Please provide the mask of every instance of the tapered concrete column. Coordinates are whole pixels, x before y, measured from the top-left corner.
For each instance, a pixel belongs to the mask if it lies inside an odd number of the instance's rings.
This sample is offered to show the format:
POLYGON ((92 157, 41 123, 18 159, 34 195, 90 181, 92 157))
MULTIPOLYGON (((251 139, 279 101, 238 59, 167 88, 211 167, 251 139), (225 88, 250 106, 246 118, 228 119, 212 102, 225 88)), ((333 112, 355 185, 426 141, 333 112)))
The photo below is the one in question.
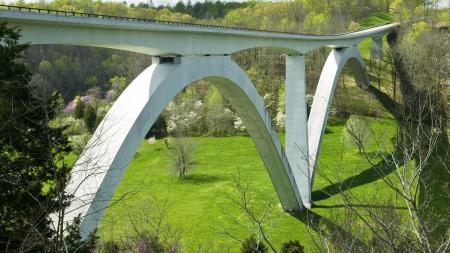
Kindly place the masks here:
POLYGON ((308 141, 306 92, 306 79, 305 62, 303 54, 296 56, 286 56, 286 93, 285 97, 286 103, 286 122, 285 126, 286 136, 286 154, 295 178, 304 206, 308 208, 311 206, 311 191, 309 162, 308 141))

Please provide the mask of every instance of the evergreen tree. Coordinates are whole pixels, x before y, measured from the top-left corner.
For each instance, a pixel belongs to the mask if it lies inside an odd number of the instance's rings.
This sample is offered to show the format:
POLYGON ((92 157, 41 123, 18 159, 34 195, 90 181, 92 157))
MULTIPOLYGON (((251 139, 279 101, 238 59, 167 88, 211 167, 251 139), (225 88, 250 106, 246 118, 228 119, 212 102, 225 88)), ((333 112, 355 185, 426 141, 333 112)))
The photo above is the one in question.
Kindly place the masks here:
POLYGON ((91 133, 92 133, 95 131, 96 123, 97 116, 95 108, 88 104, 85 109, 84 112, 83 119, 87 128, 88 128, 91 133))
POLYGON ((75 100, 76 105, 75 106, 74 113, 74 117, 77 119, 82 119, 84 114, 85 108, 86 107, 85 103, 78 98, 78 99, 75 100))
POLYGON ((3 22, 0 26, 0 78, 0 201, 0 251, 57 252, 58 245, 62 245, 62 233, 55 233, 51 226, 49 215, 53 213, 61 214, 67 199, 63 190, 68 177, 69 168, 64 165, 63 158, 70 150, 68 142, 61 128, 51 128, 48 123, 55 117, 59 103, 59 94, 55 93, 49 96, 36 94, 36 88, 29 83, 31 76, 24 64, 20 62, 23 52, 28 46, 18 42, 19 33, 17 28, 10 28, 3 22), (56 245, 50 242, 55 239, 56 245))

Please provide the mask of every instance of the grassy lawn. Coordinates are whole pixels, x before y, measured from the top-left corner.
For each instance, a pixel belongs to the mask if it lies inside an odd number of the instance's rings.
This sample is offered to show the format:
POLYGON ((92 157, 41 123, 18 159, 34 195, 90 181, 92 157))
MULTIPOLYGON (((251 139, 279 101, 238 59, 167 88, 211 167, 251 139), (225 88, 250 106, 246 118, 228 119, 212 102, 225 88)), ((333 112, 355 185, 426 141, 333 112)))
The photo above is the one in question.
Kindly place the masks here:
MULTIPOLYGON (((182 245, 186 252, 193 252, 200 246, 206 247, 208 252, 214 247, 219 252, 236 252, 240 245, 228 236, 222 235, 225 230, 232 231, 239 239, 249 236, 247 229, 235 226, 224 213, 234 213, 244 221, 242 213, 237 212, 228 196, 234 196, 233 177, 240 171, 241 177, 247 182, 256 207, 260 208, 266 203, 273 203, 272 208, 278 222, 271 233, 271 239, 278 249, 285 240, 297 239, 309 249, 313 246, 304 223, 285 213, 279 207, 278 200, 270 179, 258 155, 254 145, 249 137, 225 137, 221 138, 201 137, 194 139, 198 146, 195 155, 195 168, 185 180, 180 180, 171 170, 171 164, 164 142, 160 140, 153 144, 144 141, 136 154, 116 192, 115 198, 121 200, 107 210, 98 232, 103 240, 119 240, 121 236, 132 234, 133 227, 129 217, 155 211, 145 209, 145 205, 152 199, 156 199, 159 204, 167 200, 167 218, 172 227, 180 231, 182 245)), ((351 190, 358 196, 376 197, 381 200, 387 191, 381 182, 374 177, 375 173, 360 173, 370 171, 370 166, 358 152, 356 147, 343 143, 343 126, 329 126, 323 144, 319 164, 320 169, 332 180, 350 179, 356 187, 351 190), (336 173, 339 169, 339 178, 336 173)), ((343 209, 331 207, 340 203, 341 197, 339 193, 332 196, 325 195, 319 190, 325 187, 330 187, 330 183, 318 174, 314 187, 315 204, 321 206, 312 210, 317 214, 330 218, 330 207, 338 211, 343 209)), ((371 119, 373 132, 394 136, 395 126, 391 120, 371 119)), ((375 152, 377 145, 373 142, 368 144, 370 152, 375 152)), ((134 220, 140 226, 147 226, 143 222, 134 220)), ((284 135, 280 134, 282 140, 284 135)))
MULTIPOLYGON (((236 197, 233 178, 240 174, 244 182, 248 183, 252 199, 256 209, 261 210, 265 204, 270 204, 277 222, 270 234, 270 239, 278 249, 287 240, 299 240, 309 252, 313 251, 314 245, 309 234, 307 227, 302 221, 283 212, 279 206, 279 202, 269 177, 251 139, 243 136, 217 138, 207 137, 192 138, 198 147, 195 153, 195 168, 183 181, 173 172, 167 149, 162 139, 153 144, 143 141, 117 190, 115 198, 119 202, 107 210, 98 231, 103 241, 120 240, 122 236, 134 235, 133 227, 151 227, 143 219, 156 215, 154 203, 160 206, 167 204, 165 215, 172 228, 180 233, 182 247, 185 252, 211 252, 212 248, 217 252, 237 252, 240 244, 229 236, 224 235, 224 231, 231 231, 235 237, 242 239, 247 237, 250 233, 246 227, 239 227, 228 218, 227 213, 235 215, 238 220, 245 224, 245 217, 232 203, 230 197, 236 197)), ((363 156, 359 154, 357 148, 344 141, 342 125, 328 126, 322 146, 319 163, 320 173, 316 177, 313 192, 314 207, 311 211, 317 216, 333 222, 335 215, 343 212, 343 208, 339 207, 343 196, 339 192, 338 182, 344 183, 355 196, 365 199, 372 204, 381 204, 392 195, 377 174, 363 156)), ((374 137, 368 144, 368 152, 375 154, 378 150, 378 145, 374 140, 383 136, 390 140, 395 134, 395 123, 390 119, 370 119, 374 137)), ((348 88, 353 97, 357 97, 372 107, 377 107, 383 116, 387 115, 381 106, 353 84, 349 78, 348 88)), ((392 17, 386 13, 375 13, 360 22, 361 27, 370 27, 392 21, 392 17)), ((371 39, 360 44, 360 49, 364 58, 369 59, 371 39)), ((382 79, 381 88, 389 92, 388 80, 382 79)), ((280 139, 284 141, 284 134, 280 134, 280 139)))

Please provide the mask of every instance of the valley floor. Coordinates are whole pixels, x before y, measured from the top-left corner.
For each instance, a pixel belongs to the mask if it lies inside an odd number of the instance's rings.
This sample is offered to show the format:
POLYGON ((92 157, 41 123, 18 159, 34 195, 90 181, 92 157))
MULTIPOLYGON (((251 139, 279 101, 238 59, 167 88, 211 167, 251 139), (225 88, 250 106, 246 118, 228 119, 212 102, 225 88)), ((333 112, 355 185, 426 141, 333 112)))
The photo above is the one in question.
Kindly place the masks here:
MULTIPOLYGON (((251 139, 243 136, 213 138, 209 137, 200 137, 192 138, 197 146, 194 170, 188 173, 187 179, 181 180, 171 169, 172 165, 163 139, 151 144, 145 139, 129 167, 114 197, 118 202, 108 209, 102 221, 98 232, 103 242, 111 240, 120 240, 135 233, 136 229, 151 229, 153 219, 159 215, 158 210, 165 210, 164 224, 170 224, 170 232, 165 231, 161 233, 178 234, 181 239, 180 243, 186 252, 202 251, 209 252, 214 248, 216 252, 237 252, 240 243, 226 235, 225 231, 231 231, 233 235, 240 239, 246 238, 250 233, 246 226, 250 227, 243 213, 238 210, 230 198, 236 197, 233 180, 239 173, 243 182, 247 183, 256 209, 262 209, 265 204, 271 204, 273 215, 272 221, 276 221, 269 238, 278 248, 287 240, 298 240, 308 249, 314 249, 310 234, 317 235, 312 229, 308 232, 307 226, 301 221, 283 212, 280 207, 274 188, 251 139), (243 227, 236 225, 228 215, 229 213, 243 223, 243 227)), ((313 191, 314 206, 310 214, 320 218, 322 222, 332 222, 344 209, 340 207, 342 196, 336 190, 339 184, 330 184, 341 182, 357 196, 367 199, 371 203, 380 203, 389 198, 390 193, 362 155, 358 154, 358 149, 344 139, 344 125, 328 126, 320 155, 319 168, 321 172, 317 175, 313 191)), ((374 140, 382 138, 388 140, 395 135, 395 122, 385 119, 370 119, 373 134, 367 150, 375 154, 380 149, 374 140)), ((284 140, 284 134, 280 134, 280 139, 284 140)))

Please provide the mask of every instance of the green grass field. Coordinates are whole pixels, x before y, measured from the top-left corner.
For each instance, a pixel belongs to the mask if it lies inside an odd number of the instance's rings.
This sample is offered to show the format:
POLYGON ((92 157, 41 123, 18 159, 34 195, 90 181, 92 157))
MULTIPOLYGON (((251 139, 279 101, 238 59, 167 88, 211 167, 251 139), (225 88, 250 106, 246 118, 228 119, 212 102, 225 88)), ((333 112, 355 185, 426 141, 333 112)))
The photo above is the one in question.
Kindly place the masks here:
MULTIPOLYGON (((182 245, 185 252, 193 252, 203 245, 208 253, 213 248, 218 252, 236 252, 239 246, 236 241, 222 234, 227 229, 239 238, 246 238, 250 233, 244 228, 234 225, 225 213, 233 213, 243 220, 243 215, 234 207, 229 197, 234 196, 233 177, 240 173, 243 180, 249 184, 249 189, 256 207, 260 208, 266 203, 273 203, 272 209, 278 221, 269 236, 278 249, 285 240, 297 239, 309 249, 313 246, 304 223, 283 212, 279 206, 277 197, 268 175, 258 155, 254 145, 249 137, 217 137, 194 138, 197 145, 195 156, 195 168, 185 180, 180 180, 171 170, 171 164, 164 142, 160 140, 153 144, 144 141, 136 154, 116 192, 115 199, 119 201, 107 210, 98 232, 103 241, 120 240, 121 236, 133 235, 133 225, 129 217, 133 217, 134 225, 147 226, 145 222, 135 219, 136 215, 155 215, 155 208, 145 209, 146 205, 155 199, 161 205, 167 200, 167 219, 172 227, 180 231, 182 245)), ((357 148, 343 142, 343 125, 328 126, 328 132, 325 136, 320 157, 319 167, 330 178, 337 182, 346 179, 355 195, 380 198, 386 190, 366 160, 358 153, 357 148), (339 169, 339 179, 336 173, 339 169)), ((327 191, 334 192, 333 186, 321 176, 316 177, 313 196, 318 207, 311 210, 315 213, 329 219, 331 209, 339 211, 343 208, 332 208, 342 200, 340 194, 329 196, 319 190, 327 187, 327 191)), ((395 134, 395 125, 392 120, 371 119, 374 136, 381 134, 391 137, 395 134)), ((377 145, 372 141, 368 146, 368 152, 377 151, 377 145)), ((281 133, 280 138, 285 139, 281 133)))

